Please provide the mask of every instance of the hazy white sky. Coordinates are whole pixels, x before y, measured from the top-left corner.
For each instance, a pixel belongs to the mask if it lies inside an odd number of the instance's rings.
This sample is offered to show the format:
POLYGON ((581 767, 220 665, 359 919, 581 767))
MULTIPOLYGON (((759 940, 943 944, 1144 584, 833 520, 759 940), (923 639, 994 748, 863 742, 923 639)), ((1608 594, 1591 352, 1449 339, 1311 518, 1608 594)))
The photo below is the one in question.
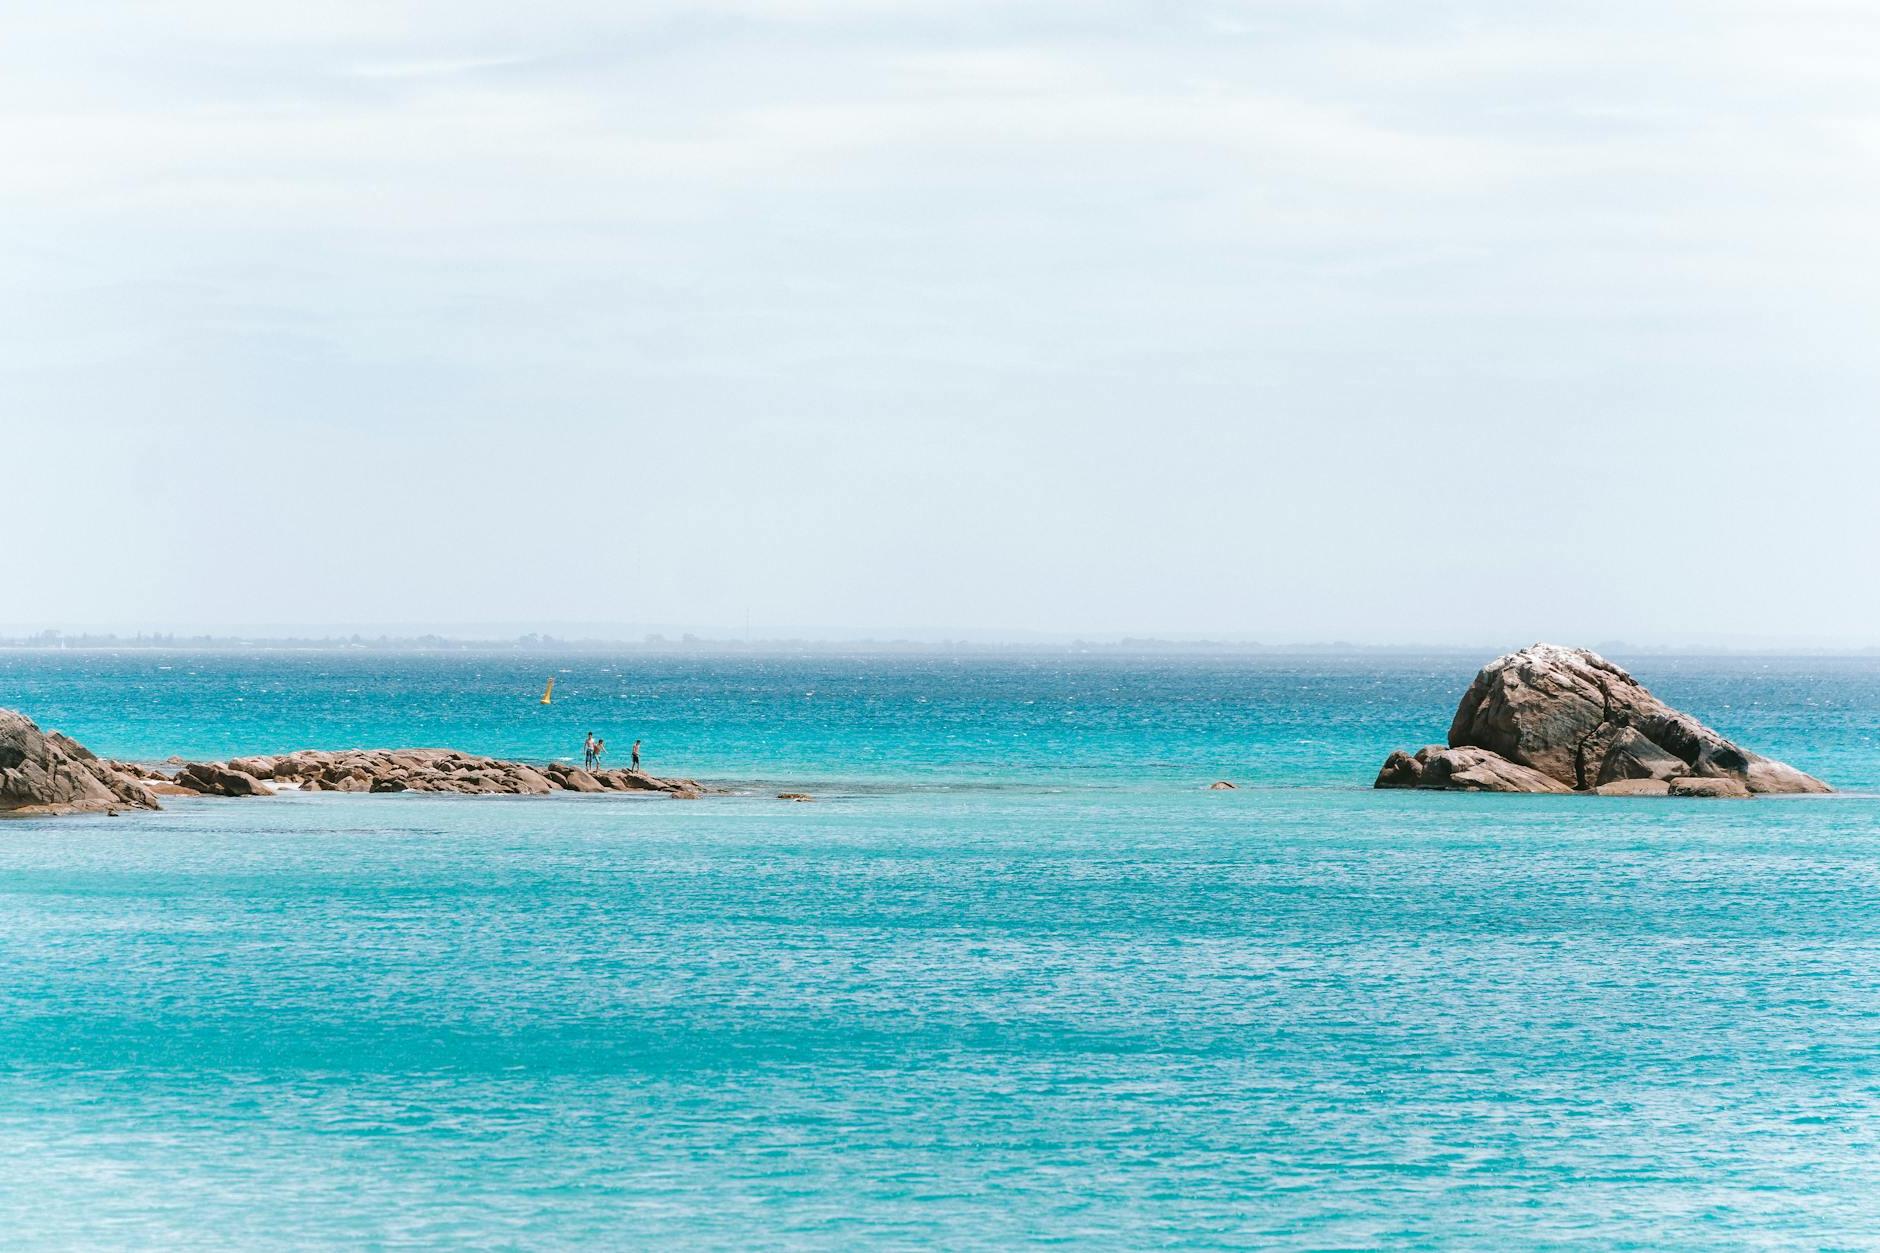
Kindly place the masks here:
POLYGON ((1879 642, 1880 292, 1880 9, 1862 0, 1156 2, 1152 0, 634 0, 107 4, 70 0, 0 15, 0 445, 11 526, 0 624, 575 622, 1143 633, 1379 641, 1774 639, 1879 642))

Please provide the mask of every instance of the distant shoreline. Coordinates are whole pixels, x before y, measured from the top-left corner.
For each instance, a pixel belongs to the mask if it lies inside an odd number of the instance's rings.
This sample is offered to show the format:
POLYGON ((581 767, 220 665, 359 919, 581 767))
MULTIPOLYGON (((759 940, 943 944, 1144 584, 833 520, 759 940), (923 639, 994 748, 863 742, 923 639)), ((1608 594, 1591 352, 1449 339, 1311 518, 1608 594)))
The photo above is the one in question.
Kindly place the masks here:
MULTIPOLYGON (((1192 641, 1126 637, 1116 640, 1052 642, 1009 642, 877 639, 837 640, 777 638, 745 641, 696 637, 649 637, 637 640, 565 639, 545 635, 503 639, 459 639, 439 636, 265 637, 144 635, 134 636, 41 634, 0 639, 0 653, 126 652, 222 654, 241 653, 382 654, 400 655, 489 654, 569 657, 611 655, 698 657, 821 656, 949 656, 974 657, 1103 656, 1128 657, 1476 657, 1496 646, 1435 644, 1369 645, 1346 642, 1274 644, 1211 640, 1192 641)), ((1666 657, 1880 659, 1880 646, 1814 646, 1635 645, 1620 642, 1600 644, 1601 651, 1625 655, 1666 657)))

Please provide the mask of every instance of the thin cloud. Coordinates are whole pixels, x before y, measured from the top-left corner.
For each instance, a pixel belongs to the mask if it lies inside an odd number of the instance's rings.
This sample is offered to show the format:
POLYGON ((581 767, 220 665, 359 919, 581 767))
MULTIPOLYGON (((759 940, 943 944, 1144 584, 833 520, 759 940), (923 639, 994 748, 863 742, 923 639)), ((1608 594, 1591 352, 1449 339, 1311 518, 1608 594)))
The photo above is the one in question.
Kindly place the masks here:
POLYGON ((433 79, 463 76, 486 70, 526 64, 536 58, 523 56, 498 56, 410 61, 366 62, 349 66, 346 71, 349 76, 364 79, 433 79))
MULTIPOLYGON (((1880 194, 1880 118, 1866 68, 1880 59, 1880 20, 1855 0, 1455 5, 1293 0, 1172 6, 1150 0, 777 0, 398 3, 111 5, 75 0, 0 21, 0 368, 8 450, 60 472, 15 477, 17 512, 75 519, 73 538, 109 552, 128 534, 296 555, 309 577, 228 584, 151 564, 129 591, 156 619, 511 618, 514 570, 553 590, 559 616, 600 620, 933 622, 959 626, 1192 631, 1284 638, 1444 638, 1469 599, 1467 635, 1674 635, 1708 619, 1771 635, 1806 617, 1824 633, 1871 637, 1880 594, 1843 575, 1880 542, 1863 475, 1880 456, 1875 232, 1863 210, 1880 194), (620 571, 554 542, 555 520, 531 497, 507 520, 485 507, 520 463, 663 559, 620 571), (408 561, 360 559, 389 527, 473 535, 476 563, 430 569, 418 604, 408 561)), ((118 584, 74 589, 57 545, 16 553, 11 615, 120 620, 118 584)))

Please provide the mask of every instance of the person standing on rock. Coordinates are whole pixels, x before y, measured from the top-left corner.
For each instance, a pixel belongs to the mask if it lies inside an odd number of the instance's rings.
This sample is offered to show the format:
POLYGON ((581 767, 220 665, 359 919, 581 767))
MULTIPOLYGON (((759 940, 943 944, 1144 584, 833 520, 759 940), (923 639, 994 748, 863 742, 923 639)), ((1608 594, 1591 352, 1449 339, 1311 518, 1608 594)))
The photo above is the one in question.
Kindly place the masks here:
POLYGON ((599 769, 604 756, 605 746, 604 738, 594 740, 593 751, 592 768, 599 769))
POLYGON ((630 770, 637 771, 640 769, 640 752, 641 740, 636 739, 631 746, 630 770))
POLYGON ((596 746, 597 742, 591 730, 586 735, 584 742, 584 769, 592 769, 596 759, 596 746))

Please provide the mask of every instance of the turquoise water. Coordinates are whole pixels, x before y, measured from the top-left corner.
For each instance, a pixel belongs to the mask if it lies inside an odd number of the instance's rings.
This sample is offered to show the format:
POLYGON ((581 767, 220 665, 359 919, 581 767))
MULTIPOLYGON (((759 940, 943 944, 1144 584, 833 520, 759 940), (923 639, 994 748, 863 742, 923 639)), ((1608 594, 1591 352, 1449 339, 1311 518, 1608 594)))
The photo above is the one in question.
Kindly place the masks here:
POLYGON ((618 746, 645 737, 651 765, 746 786, 711 800, 292 795, 259 802, 178 801, 160 815, 0 824, 0 1224, 8 1244, 980 1245, 1048 1241, 1117 1246, 1863 1246, 1880 1242, 1880 798, 1880 663, 1631 658, 1653 689, 1754 745, 1855 789, 1849 796, 1709 804, 1376 793, 1367 784, 1387 749, 1437 739, 1477 659, 703 660, 0 654, 0 700, 121 756, 424 741, 546 757, 593 725, 618 746), (818 803, 777 803, 772 785, 808 783, 818 803), (533 705, 546 672, 562 670, 555 707, 533 705))
MULTIPOLYGON (((0 651, 0 701, 124 758, 222 757, 307 747, 436 745, 529 758, 573 757, 589 729, 608 739, 614 760, 641 737, 650 767, 719 778, 793 782, 1043 782, 1181 788, 1222 777, 1269 786, 1368 784, 1389 750, 1442 740, 1460 694, 1483 659, 1475 656, 1123 659, 1095 656, 1012 658, 595 658, 266 652, 224 656, 0 651), (537 703, 549 677, 557 679, 555 704, 537 703)), ((1880 657, 1859 659, 1636 659, 1633 664, 1656 692, 1760 750, 1852 786, 1880 787, 1880 657)))

